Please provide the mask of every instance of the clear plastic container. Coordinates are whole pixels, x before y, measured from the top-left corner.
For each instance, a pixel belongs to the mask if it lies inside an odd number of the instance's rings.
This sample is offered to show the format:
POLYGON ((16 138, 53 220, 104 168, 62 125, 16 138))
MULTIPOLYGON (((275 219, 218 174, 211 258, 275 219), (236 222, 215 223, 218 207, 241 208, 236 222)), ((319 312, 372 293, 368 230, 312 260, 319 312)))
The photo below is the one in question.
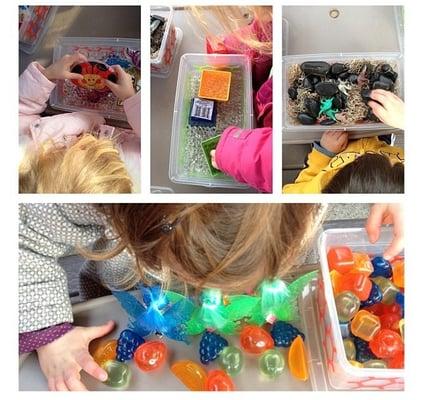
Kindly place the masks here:
MULTIPOLYGON (((79 52, 83 54, 90 60, 95 60, 104 62, 109 65, 115 65, 119 64, 125 71, 132 75, 135 89, 140 91, 140 71, 139 67, 140 53, 140 40, 128 38, 99 38, 77 37, 61 37, 54 48, 53 61, 56 61, 66 54, 71 54, 75 52, 79 52)), ((68 80, 58 81, 50 99, 50 106, 56 109, 68 111, 93 111, 102 115, 106 118, 125 121, 126 117, 122 102, 110 91, 102 92, 80 88, 68 80)))
POLYGON ((374 244, 369 243, 365 228, 337 228, 325 230, 319 238, 319 253, 322 271, 322 275, 318 282, 317 295, 318 321, 321 341, 320 346, 323 350, 326 367, 328 382, 333 389, 344 390, 404 390, 404 369, 357 368, 351 365, 346 358, 335 303, 327 259, 327 251, 332 246, 347 245, 354 251, 380 255, 392 239, 392 228, 383 228, 378 242, 374 244))
POLYGON ((175 98, 169 166, 169 179, 175 183, 212 187, 235 188, 248 188, 248 186, 234 181, 231 177, 221 174, 212 176, 208 168, 206 159, 202 153, 201 141, 220 133, 229 125, 234 125, 243 128, 251 128, 253 124, 252 85, 251 78, 251 67, 249 59, 243 55, 190 54, 185 54, 181 57, 175 98), (192 97, 197 97, 200 72, 205 68, 214 68, 232 70, 231 92, 229 102, 218 102, 216 129, 211 130, 206 134, 196 131, 189 127, 189 109, 192 97), (238 110, 238 114, 227 111, 229 107, 238 110), (187 156, 187 152, 192 152, 192 157, 187 156), (227 117, 218 118, 222 113, 227 117), (232 118, 230 122, 225 119, 232 118))
POLYGON ((170 6, 152 6, 150 9, 150 14, 160 16, 166 18, 166 28, 162 39, 161 46, 155 57, 151 59, 150 63, 152 76, 162 78, 167 78, 171 73, 175 58, 182 40, 183 34, 182 30, 174 25, 173 20, 174 9, 170 6))
POLYGON ((395 70, 398 74, 395 88, 398 95, 403 99, 403 55, 398 51, 393 53, 350 53, 328 54, 295 55, 283 57, 283 80, 284 84, 282 97, 283 107, 283 142, 291 142, 297 140, 299 134, 310 137, 313 141, 317 133, 320 139, 320 133, 328 129, 368 132, 390 129, 393 128, 382 123, 375 123, 371 122, 367 123, 351 124, 335 124, 328 127, 317 124, 313 125, 305 125, 294 123, 288 113, 288 104, 289 100, 288 91, 288 71, 291 66, 297 64, 301 64, 306 61, 325 61, 331 64, 338 62, 344 63, 353 60, 376 60, 393 64, 395 70))
POLYGON ((28 54, 33 54, 37 49, 48 29, 57 11, 57 6, 19 6, 19 49, 28 54))

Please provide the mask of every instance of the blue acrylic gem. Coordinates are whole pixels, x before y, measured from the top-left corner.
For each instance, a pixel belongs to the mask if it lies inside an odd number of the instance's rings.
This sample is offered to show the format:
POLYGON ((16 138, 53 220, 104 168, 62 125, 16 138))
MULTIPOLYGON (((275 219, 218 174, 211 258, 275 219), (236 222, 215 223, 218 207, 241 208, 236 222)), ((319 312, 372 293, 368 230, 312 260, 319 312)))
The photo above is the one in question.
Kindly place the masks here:
POLYGON ((402 318, 404 318, 404 294, 402 292, 398 292, 396 295, 395 299, 396 303, 400 305, 401 307, 402 314, 402 318))
POLYGON ((392 268, 391 264, 387 260, 380 256, 376 256, 371 260, 374 270, 370 277, 374 277, 381 276, 389 279, 390 278, 392 277, 392 268))
POLYGON ((382 301, 383 295, 381 290, 377 284, 373 282, 372 281, 372 286, 369 297, 367 300, 361 302, 361 307, 368 307, 378 303, 382 301))
POLYGON ((340 326, 341 334, 343 339, 348 338, 350 335, 350 329, 349 322, 345 322, 347 323, 340 323, 339 326, 340 326))

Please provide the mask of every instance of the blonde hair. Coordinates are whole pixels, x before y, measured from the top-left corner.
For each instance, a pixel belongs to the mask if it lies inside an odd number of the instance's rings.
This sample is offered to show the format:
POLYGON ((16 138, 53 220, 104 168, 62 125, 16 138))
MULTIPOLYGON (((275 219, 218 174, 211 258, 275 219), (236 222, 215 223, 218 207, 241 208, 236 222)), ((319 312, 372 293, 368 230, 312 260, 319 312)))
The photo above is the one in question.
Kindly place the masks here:
POLYGON ((19 193, 130 193, 132 189, 132 183, 123 161, 120 157, 119 152, 110 139, 100 139, 87 132, 68 148, 56 144, 51 140, 45 142, 36 148, 28 149, 19 168, 19 193))
MULTIPOLYGON (((191 6, 189 10, 196 26, 200 28, 207 37, 210 42, 215 44, 220 42, 220 35, 233 35, 237 38, 239 42, 247 46, 248 48, 256 50, 258 53, 271 56, 273 51, 272 38, 272 6, 267 6, 191 6), (240 30, 253 21, 257 26, 260 37, 250 30, 248 35, 240 30)), ((233 51, 238 53, 239 49, 234 48, 233 51)))
POLYGON ((82 251, 83 255, 93 260, 103 260, 112 258, 126 249, 135 257, 134 269, 122 285, 125 290, 141 281, 148 281, 147 276, 159 276, 166 286, 174 278, 194 288, 211 287, 219 288, 226 292, 238 292, 254 287, 263 279, 284 276, 298 261, 298 257, 305 251, 321 220, 323 206, 315 204, 104 204, 97 207, 107 216, 117 235, 118 245, 110 251, 82 251))

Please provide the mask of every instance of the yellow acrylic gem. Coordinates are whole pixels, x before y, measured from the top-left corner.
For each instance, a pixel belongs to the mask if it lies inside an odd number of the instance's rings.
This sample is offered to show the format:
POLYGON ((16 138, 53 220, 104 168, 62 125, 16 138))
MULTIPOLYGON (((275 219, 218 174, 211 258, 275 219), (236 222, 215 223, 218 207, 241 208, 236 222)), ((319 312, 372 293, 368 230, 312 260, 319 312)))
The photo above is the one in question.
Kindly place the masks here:
POLYGON ((353 319, 351 323, 351 330, 352 334, 366 341, 370 341, 374 336, 380 329, 381 325, 379 317, 365 310, 360 310, 353 319))
POLYGON ((363 364, 355 360, 349 360, 349 363, 353 366, 358 368, 362 368, 363 366, 363 364))
POLYGON ((371 359, 363 363, 363 367, 366 368, 387 368, 387 364, 386 361, 382 360, 375 359, 371 359))
POLYGON ((356 348, 353 340, 349 338, 345 338, 347 339, 343 339, 343 343, 345 351, 346 357, 349 360, 355 360, 356 356, 356 348))
POLYGON ((204 69, 201 73, 199 90, 198 95, 201 98, 219 101, 228 101, 230 92, 231 78, 232 73, 228 71, 212 70, 204 69))
POLYGON ((368 254, 362 253, 353 253, 354 266, 352 268, 349 272, 350 273, 360 273, 369 276, 371 275, 374 269, 370 258, 368 254))

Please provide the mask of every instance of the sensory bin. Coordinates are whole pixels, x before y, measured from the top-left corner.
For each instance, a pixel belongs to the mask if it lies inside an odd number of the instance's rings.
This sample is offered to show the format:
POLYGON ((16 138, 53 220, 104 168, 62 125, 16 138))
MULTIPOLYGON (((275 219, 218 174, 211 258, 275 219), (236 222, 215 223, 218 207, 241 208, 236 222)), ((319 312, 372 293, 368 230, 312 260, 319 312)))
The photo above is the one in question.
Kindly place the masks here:
POLYGON ((116 298, 129 317, 129 322, 116 339, 104 339, 91 346, 90 351, 97 363, 110 373, 109 380, 104 384, 115 389, 126 389, 130 384, 131 379, 143 379, 142 375, 164 370, 173 375, 185 389, 204 391, 228 391, 237 390, 234 378, 242 376, 247 362, 254 365, 258 379, 277 380, 284 374, 291 379, 306 382, 309 378, 308 364, 307 337, 296 327, 301 325, 297 300, 304 288, 318 275, 314 270, 289 283, 279 280, 265 281, 251 294, 224 296, 217 289, 206 289, 196 298, 169 291, 164 291, 158 286, 139 286, 136 292, 113 292, 116 298), (171 341, 182 342, 188 347, 197 346, 196 357, 192 359, 173 357, 169 345, 171 341), (133 362, 136 366, 137 372, 127 366, 133 362))
POLYGON ((173 182, 214 187, 226 187, 243 188, 247 186, 235 182, 229 177, 211 170, 203 151, 203 142, 222 133, 230 125, 251 129, 253 116, 252 105, 251 72, 250 63, 246 57, 241 55, 217 55, 185 54, 181 58, 175 102, 175 109, 172 130, 172 138, 170 154, 169 173, 170 178, 173 182))
POLYGON ((168 77, 170 75, 179 46, 182 40, 183 35, 182 30, 174 25, 173 20, 173 8, 170 6, 152 6, 150 10, 150 57, 151 75, 155 77, 164 78, 168 77))
POLYGON ((389 242, 389 230, 383 231, 381 240, 375 245, 367 242, 366 233, 361 229, 332 229, 323 233, 321 240, 320 253, 323 277, 319 282, 318 301, 321 318, 320 326, 325 335, 322 343, 329 372, 329 379, 334 388, 347 389, 371 389, 394 390, 403 389, 404 365, 404 256, 398 256, 389 262, 380 255, 389 242))
POLYGON ((19 7, 19 48, 27 54, 33 54, 36 50, 47 30, 51 22, 55 15, 57 7, 51 6, 33 6, 23 5, 19 7))
MULTIPOLYGON (((69 37, 59 39, 54 51, 53 60, 56 61, 66 54, 71 54, 75 52, 79 52, 85 55, 89 61, 96 61, 107 65, 108 66, 119 65, 133 77, 133 84, 136 91, 140 91, 140 40, 136 39, 104 38, 84 38, 69 37)), ((76 85, 70 80, 58 81, 50 99, 50 105, 54 108, 67 111, 94 111, 101 114, 106 118, 126 121, 126 118, 122 102, 109 90, 97 90, 89 89, 76 85)))
POLYGON ((348 127, 356 129, 373 129, 383 125, 371 111, 367 104, 370 99, 370 91, 377 88, 388 90, 402 97, 401 57, 397 54, 381 53, 380 55, 374 54, 355 54, 339 56, 324 55, 298 56, 289 56, 284 58, 284 75, 287 83, 284 95, 284 125, 291 129, 326 129, 329 125, 333 128, 342 127, 348 127))

